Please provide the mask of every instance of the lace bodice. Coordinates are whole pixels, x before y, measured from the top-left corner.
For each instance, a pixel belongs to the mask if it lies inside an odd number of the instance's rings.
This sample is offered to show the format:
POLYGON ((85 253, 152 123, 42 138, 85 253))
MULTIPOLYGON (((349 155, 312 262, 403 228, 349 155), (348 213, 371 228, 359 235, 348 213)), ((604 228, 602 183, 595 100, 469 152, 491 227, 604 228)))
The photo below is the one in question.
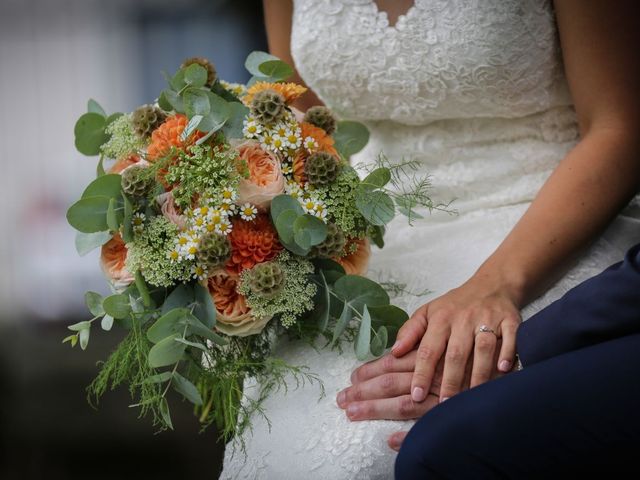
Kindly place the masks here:
POLYGON ((291 48, 300 75, 318 95, 340 115, 354 119, 371 120, 390 119, 401 123, 418 125, 441 119, 480 117, 520 117, 571 103, 563 74, 553 13, 548 0, 419 0, 391 27, 385 12, 379 10, 373 0, 295 0, 291 48))

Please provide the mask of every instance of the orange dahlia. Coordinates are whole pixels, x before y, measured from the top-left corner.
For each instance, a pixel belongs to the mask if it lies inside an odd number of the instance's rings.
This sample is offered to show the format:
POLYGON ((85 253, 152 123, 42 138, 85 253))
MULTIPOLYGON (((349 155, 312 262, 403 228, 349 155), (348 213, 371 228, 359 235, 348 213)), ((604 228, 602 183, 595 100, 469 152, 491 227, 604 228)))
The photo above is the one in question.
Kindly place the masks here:
POLYGON ((246 315, 250 310, 246 303, 245 297, 236 291, 238 277, 221 271, 213 274, 207 281, 208 288, 215 305, 218 314, 226 318, 237 318, 246 315))
POLYGON ((226 265, 226 269, 231 273, 239 274, 244 269, 250 268, 257 264, 273 259, 283 248, 278 239, 278 235, 266 214, 259 214, 254 221, 246 221, 239 219, 233 220, 233 229, 229 235, 229 239, 231 244, 231 256, 226 265))
POLYGON ((289 104, 307 91, 307 88, 294 83, 273 83, 260 81, 249 87, 246 94, 242 99, 245 105, 250 105, 255 94, 268 89, 273 90, 281 94, 284 98, 286 104, 289 104))
MULTIPOLYGON (((337 157, 338 154, 334 146, 334 141, 332 137, 328 135, 324 130, 309 123, 305 122, 300 122, 301 131, 301 135, 303 139, 310 137, 314 139, 317 142, 318 146, 316 151, 329 153, 337 157)), ((304 148, 299 148, 293 160, 293 178, 300 184, 306 183, 307 179, 304 170, 304 165, 310 153, 304 148)))
POLYGON ((177 114, 167 118, 163 124, 151 133, 151 142, 147 149, 147 160, 152 162, 167 155, 173 146, 181 150, 191 144, 196 140, 204 135, 202 132, 197 131, 191 135, 187 142, 183 142, 180 137, 188 123, 187 117, 182 114, 177 114))

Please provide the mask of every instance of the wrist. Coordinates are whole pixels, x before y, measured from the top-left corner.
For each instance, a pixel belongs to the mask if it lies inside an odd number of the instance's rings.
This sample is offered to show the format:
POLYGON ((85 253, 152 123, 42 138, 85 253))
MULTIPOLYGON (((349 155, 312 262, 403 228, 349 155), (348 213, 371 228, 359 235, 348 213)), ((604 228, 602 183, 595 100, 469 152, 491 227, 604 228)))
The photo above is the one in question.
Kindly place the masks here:
POLYGON ((519 308, 523 308, 527 295, 526 280, 525 276, 513 268, 507 268, 495 265, 488 259, 469 280, 480 285, 484 288, 497 294, 506 297, 515 305, 519 308))

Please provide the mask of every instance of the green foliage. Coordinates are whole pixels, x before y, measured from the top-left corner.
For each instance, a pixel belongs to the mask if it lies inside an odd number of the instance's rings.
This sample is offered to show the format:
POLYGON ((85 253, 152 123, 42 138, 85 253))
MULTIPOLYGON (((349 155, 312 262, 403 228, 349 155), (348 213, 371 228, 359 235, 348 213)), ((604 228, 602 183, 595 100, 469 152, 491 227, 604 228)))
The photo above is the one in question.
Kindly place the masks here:
POLYGON ((365 219, 373 225, 378 226, 386 225, 395 217, 395 207, 392 198, 386 193, 380 190, 376 190, 360 189, 356 197, 356 206, 365 219))
POLYGON ((201 145, 191 147, 189 154, 182 152, 178 154, 177 161, 169 166, 166 178, 167 182, 178 185, 173 189, 173 196, 176 204, 182 208, 191 207, 194 197, 208 196, 214 199, 221 199, 222 190, 221 186, 236 189, 240 178, 235 165, 238 154, 235 150, 218 146, 201 145))
POLYGON ((260 51, 254 51, 249 54, 245 62, 245 67, 253 76, 249 83, 252 84, 258 81, 273 82, 283 81, 290 77, 293 73, 293 68, 273 55, 260 51))
POLYGON ((126 262, 127 271, 134 272, 140 270, 146 282, 152 286, 161 287, 170 287, 177 281, 188 281, 190 277, 191 261, 177 262, 171 260, 168 255, 174 245, 179 232, 178 227, 162 216, 156 216, 150 220, 140 234, 135 236, 134 240, 127 245, 128 251, 126 262))
POLYGON ((103 232, 88 233, 78 232, 76 233, 75 242, 76 250, 80 256, 84 256, 92 251, 108 242, 112 238, 112 234, 108 231, 101 231, 103 232))
POLYGON ((72 227, 81 232, 90 234, 110 230, 107 221, 107 214, 111 200, 111 198, 102 196, 91 197, 83 198, 71 206, 67 212, 67 221, 72 227))
POLYGON ((326 224, 321 220, 314 216, 305 213, 298 201, 288 195, 283 194, 275 197, 272 202, 270 211, 273 223, 278 233, 280 242, 290 251, 296 255, 303 256, 307 255, 312 247, 321 243, 326 239, 328 230, 326 224))
POLYGON ((108 141, 102 143, 100 151, 109 158, 118 159, 137 153, 146 146, 145 140, 137 135, 131 120, 131 115, 121 115, 105 128, 105 133, 109 136, 108 141))
POLYGON ((109 139, 109 135, 106 131, 106 120, 105 116, 99 113, 91 112, 83 115, 79 118, 74 127, 75 143, 76 149, 81 153, 88 156, 98 155, 100 152, 100 147, 109 139))
POLYGON ((362 150, 368 142, 369 138, 369 132, 366 126, 358 122, 352 121, 341 121, 337 123, 337 128, 335 134, 334 134, 335 146, 342 156, 347 159, 352 155, 362 150))
POLYGON ((280 315, 281 323, 286 327, 293 325, 298 317, 314 307, 313 300, 317 290, 316 284, 312 283, 309 277, 314 271, 314 267, 312 263, 298 257, 294 257, 284 250, 272 261, 277 263, 284 277, 284 284, 281 290, 268 298, 263 296, 260 291, 253 291, 252 286, 252 269, 244 270, 241 274, 240 284, 237 288, 238 292, 246 296, 247 305, 251 307, 253 315, 257 317, 280 315))

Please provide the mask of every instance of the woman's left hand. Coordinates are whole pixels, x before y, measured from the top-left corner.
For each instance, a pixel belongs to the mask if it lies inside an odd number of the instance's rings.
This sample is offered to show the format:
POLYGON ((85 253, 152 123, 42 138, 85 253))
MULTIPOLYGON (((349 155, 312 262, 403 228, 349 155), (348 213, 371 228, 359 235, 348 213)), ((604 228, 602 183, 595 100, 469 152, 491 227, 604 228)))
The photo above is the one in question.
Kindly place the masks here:
POLYGON ((416 402, 424 401, 430 389, 438 363, 444 355, 444 368, 439 401, 443 401, 461 391, 467 363, 472 356, 470 388, 489 380, 496 364, 494 358, 499 338, 502 342, 496 368, 501 372, 509 372, 515 362, 516 332, 521 320, 515 298, 504 289, 496 288, 489 279, 475 276, 463 285, 420 307, 398 332, 397 341, 390 352, 396 357, 402 357, 419 343, 416 356, 416 365, 411 384, 411 397, 416 402))

